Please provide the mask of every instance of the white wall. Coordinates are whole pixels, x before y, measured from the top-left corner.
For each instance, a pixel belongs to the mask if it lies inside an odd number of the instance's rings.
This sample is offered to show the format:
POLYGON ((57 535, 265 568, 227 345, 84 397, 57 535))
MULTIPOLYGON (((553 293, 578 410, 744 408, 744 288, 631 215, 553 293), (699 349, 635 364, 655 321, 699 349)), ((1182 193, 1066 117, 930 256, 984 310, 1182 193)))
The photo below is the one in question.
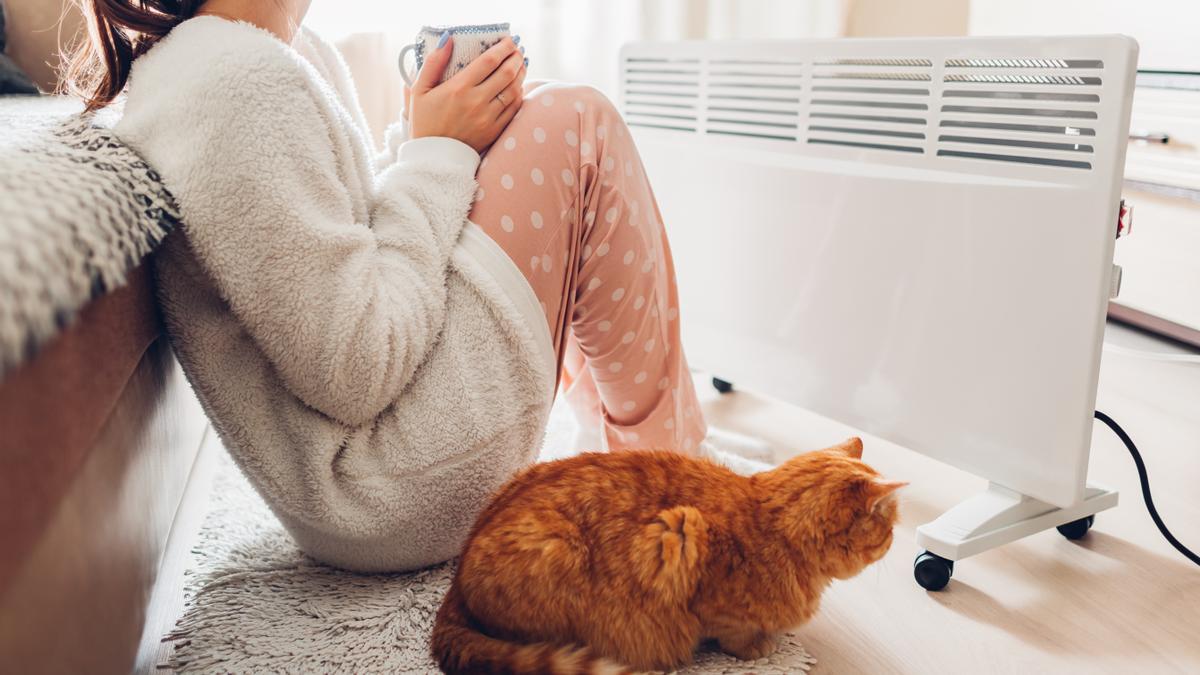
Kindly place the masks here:
POLYGON ((967 34, 970 0, 851 0, 845 35, 857 37, 944 36, 961 36, 967 34))

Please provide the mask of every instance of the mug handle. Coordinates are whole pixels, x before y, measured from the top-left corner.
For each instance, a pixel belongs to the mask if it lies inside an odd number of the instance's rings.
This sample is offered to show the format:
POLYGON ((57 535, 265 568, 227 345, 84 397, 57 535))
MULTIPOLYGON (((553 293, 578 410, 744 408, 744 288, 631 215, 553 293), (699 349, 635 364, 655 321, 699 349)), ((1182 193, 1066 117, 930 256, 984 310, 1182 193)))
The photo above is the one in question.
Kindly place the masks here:
POLYGON ((399 69, 401 76, 408 87, 413 87, 415 83, 414 77, 405 66, 405 57, 416 48, 416 44, 407 44, 401 50, 398 59, 399 69))

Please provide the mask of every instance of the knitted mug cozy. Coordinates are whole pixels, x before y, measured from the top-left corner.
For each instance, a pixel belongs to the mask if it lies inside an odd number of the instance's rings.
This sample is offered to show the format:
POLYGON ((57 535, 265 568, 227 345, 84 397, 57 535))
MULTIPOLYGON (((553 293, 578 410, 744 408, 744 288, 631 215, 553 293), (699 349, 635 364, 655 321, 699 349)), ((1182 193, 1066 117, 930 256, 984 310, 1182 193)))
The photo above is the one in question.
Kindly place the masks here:
POLYGON ((416 75, 424 65, 425 55, 435 50, 443 33, 449 32, 453 40, 453 54, 438 84, 453 76, 488 49, 510 34, 510 25, 506 23, 451 26, 440 27, 434 26, 422 27, 413 43, 405 46, 401 51, 399 57, 400 72, 406 83, 411 87, 416 82, 416 75), (414 53, 416 65, 414 69, 406 68, 405 59, 410 51, 414 53))

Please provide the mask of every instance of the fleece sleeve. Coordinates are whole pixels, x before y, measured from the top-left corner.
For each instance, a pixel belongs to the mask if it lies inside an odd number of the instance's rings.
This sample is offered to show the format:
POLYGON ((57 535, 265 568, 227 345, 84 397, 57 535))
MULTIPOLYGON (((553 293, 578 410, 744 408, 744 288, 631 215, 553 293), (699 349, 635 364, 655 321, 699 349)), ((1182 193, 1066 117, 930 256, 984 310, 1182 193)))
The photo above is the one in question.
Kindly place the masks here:
POLYGON ((387 127, 384 136, 384 149, 374 158, 374 164, 377 171, 385 170, 397 161, 399 150, 410 138, 410 133, 407 120, 403 117, 387 127))
MULTIPOLYGON (((397 160, 370 185, 359 185, 351 162, 339 163, 337 151, 347 152, 333 112, 302 81, 286 82, 268 72, 259 83, 238 83, 254 94, 188 98, 187 113, 169 134, 176 146, 157 153, 171 169, 168 178, 182 187, 181 202, 190 246, 237 318, 294 394, 309 406, 345 424, 359 425, 372 419, 396 399, 437 340, 445 320, 447 266, 472 201, 479 155, 467 145, 448 138, 423 138, 407 142, 397 151, 397 160), (372 195, 368 211, 350 196, 348 183, 372 195)), ((157 122, 171 125, 169 115, 157 122)))
MULTIPOLYGON (((322 75, 332 86, 369 145, 372 134, 361 105, 351 71, 338 49, 310 29, 302 28, 300 37, 304 40, 310 60, 317 66, 322 75)), ((376 171, 382 172, 397 161, 399 148, 410 138, 407 120, 403 116, 385 129, 383 150, 377 153, 372 162, 376 171)))

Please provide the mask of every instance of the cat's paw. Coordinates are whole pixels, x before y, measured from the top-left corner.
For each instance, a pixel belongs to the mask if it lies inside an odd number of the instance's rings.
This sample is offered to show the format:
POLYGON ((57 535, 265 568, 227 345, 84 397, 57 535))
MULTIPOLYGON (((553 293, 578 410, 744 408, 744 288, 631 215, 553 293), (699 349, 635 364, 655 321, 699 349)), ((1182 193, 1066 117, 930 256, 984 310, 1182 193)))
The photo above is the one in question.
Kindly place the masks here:
POLYGON ((693 567, 699 558, 699 540, 706 530, 706 525, 699 511, 693 507, 682 506, 660 511, 651 527, 659 539, 661 550, 661 559, 665 567, 674 567, 678 566, 693 567))
POLYGON ((696 569, 706 548, 707 526, 700 512, 692 506, 681 506, 660 511, 653 522, 646 526, 641 541, 642 558, 639 562, 642 566, 641 573, 647 584, 661 593, 678 598, 688 597, 697 579, 696 569))
POLYGON ((759 632, 734 638, 722 638, 718 640, 722 651, 743 660, 755 660, 767 657, 775 653, 779 646, 780 640, 780 635, 759 632))

